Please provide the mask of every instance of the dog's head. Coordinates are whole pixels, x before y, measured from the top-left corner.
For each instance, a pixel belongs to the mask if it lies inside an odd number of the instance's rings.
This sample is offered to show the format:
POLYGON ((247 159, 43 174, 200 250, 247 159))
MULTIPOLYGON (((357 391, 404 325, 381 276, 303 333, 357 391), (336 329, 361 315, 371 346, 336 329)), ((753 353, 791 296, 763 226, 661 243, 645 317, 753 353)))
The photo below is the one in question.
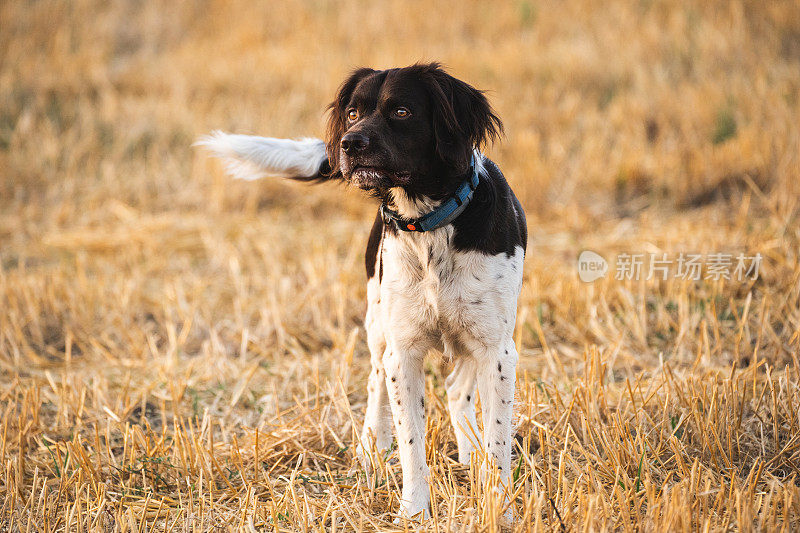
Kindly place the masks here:
POLYGON ((437 63, 378 71, 365 68, 355 70, 342 85, 330 107, 331 111, 326 140, 329 161, 333 172, 341 171, 344 179, 381 197, 393 187, 401 187, 412 196, 421 195, 437 198, 451 193, 468 168, 471 151, 502 133, 502 123, 494 113, 482 92, 449 75, 437 63))

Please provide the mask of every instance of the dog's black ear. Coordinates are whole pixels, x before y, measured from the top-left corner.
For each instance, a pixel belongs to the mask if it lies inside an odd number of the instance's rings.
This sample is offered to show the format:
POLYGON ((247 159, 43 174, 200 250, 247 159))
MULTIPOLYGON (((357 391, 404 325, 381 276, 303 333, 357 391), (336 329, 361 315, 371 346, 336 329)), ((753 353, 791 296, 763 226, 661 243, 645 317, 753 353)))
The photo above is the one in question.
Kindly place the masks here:
POLYGON ((496 140, 503 132, 502 122, 494 112, 483 92, 447 74, 439 64, 433 63, 429 65, 418 65, 425 71, 422 76, 427 82, 433 105, 433 125, 436 144, 436 153, 445 164, 464 172, 469 161, 469 156, 473 148, 482 148, 487 142, 496 140))
POLYGON ((341 140, 346 130, 347 121, 346 118, 346 108, 355 89, 359 82, 367 76, 376 71, 369 68, 361 68, 353 71, 349 77, 345 80, 339 88, 335 98, 329 106, 330 112, 326 134, 326 146, 331 173, 340 173, 339 150, 341 140))

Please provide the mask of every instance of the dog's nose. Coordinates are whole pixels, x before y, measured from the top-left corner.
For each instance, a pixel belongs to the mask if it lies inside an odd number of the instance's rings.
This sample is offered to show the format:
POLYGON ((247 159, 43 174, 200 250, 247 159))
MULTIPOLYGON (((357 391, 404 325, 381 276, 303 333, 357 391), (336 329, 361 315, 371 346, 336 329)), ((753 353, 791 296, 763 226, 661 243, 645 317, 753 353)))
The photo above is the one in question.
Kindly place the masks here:
POLYGON ((369 137, 360 133, 348 133, 341 139, 341 146, 345 153, 349 155, 353 155, 366 149, 369 145, 369 137))

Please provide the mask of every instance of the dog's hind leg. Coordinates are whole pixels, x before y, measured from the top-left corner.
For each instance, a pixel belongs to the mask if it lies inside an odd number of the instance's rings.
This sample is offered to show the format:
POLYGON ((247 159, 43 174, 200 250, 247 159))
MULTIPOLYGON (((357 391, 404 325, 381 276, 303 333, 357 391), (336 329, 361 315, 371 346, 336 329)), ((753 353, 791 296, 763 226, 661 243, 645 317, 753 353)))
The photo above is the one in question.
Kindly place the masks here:
POLYGON ((360 441, 357 449, 357 453, 365 468, 369 468, 369 452, 373 443, 378 451, 386 449, 392 444, 392 415, 386 388, 386 375, 382 360, 386 346, 386 343, 379 310, 380 301, 378 276, 369 279, 367 286, 368 306, 365 321, 368 345, 371 356, 371 370, 368 382, 368 397, 364 423, 360 441))
POLYGON ((451 421, 454 427, 458 449, 459 463, 468 464, 470 460, 470 454, 480 443, 480 437, 475 412, 476 374, 477 370, 475 359, 471 356, 461 356, 456 358, 454 369, 448 376, 445 382, 451 421))

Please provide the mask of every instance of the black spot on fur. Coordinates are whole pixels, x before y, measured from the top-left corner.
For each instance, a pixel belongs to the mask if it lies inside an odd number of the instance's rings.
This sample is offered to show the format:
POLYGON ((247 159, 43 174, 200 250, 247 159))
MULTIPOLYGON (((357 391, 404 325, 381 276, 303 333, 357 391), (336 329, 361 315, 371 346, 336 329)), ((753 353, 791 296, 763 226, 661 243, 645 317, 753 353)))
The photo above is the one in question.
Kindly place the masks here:
POLYGON ((409 445, 412 444, 413 444, 413 438, 409 439, 409 445))
POLYGON ((424 410, 425 407, 425 401, 423 396, 421 399, 421 405, 424 410))
POLYGON ((471 395, 467 395, 466 398, 467 402, 470 402, 471 400, 471 395))
POLYGON ((394 376, 390 378, 392 379, 391 380, 392 382, 396 382, 396 377, 394 376))
POLYGON ((498 418, 496 421, 497 424, 501 424, 501 422, 498 418))
POLYGON ((502 372, 502 366, 499 362, 497 368, 498 372, 502 372))

